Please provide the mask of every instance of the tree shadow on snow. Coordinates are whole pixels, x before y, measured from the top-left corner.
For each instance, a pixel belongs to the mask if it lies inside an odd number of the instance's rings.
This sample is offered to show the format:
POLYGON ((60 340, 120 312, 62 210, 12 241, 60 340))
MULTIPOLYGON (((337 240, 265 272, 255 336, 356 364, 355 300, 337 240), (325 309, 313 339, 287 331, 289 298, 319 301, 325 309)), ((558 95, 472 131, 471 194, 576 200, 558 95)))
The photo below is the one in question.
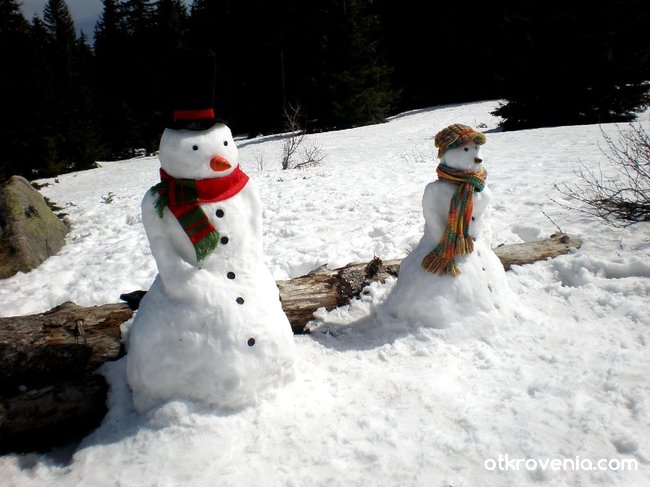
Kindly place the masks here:
POLYGON ((60 468, 71 467, 76 461, 84 462, 85 449, 110 452, 110 448, 102 451, 101 447, 127 442, 139 435, 150 436, 167 428, 190 424, 188 418, 195 414, 228 416, 233 412, 220 411, 200 404, 182 400, 170 401, 145 413, 138 413, 135 409, 131 392, 126 379, 126 358, 117 361, 105 363, 99 370, 105 377, 110 386, 107 401, 108 412, 99 426, 84 437, 47 452, 37 452, 21 455, 17 462, 22 470, 28 470, 55 466, 60 468))
POLYGON ((369 315, 350 323, 340 324, 324 322, 312 329, 310 337, 325 347, 343 352, 352 351, 367 351, 394 344, 398 340, 409 338, 426 343, 432 340, 439 340, 449 343, 464 343, 478 340, 492 345, 494 341, 498 341, 497 331, 500 326, 511 326, 519 320, 514 316, 495 315, 488 313, 477 313, 466 319, 455 323, 442 323, 440 328, 425 326, 418 322, 410 322, 391 316, 379 305, 369 315))
POLYGON ((313 328, 309 336, 325 347, 341 351, 363 351, 375 349, 394 342, 406 336, 417 334, 419 330, 418 326, 402 321, 394 320, 378 314, 376 310, 369 315, 353 322, 342 324, 324 322, 313 328))

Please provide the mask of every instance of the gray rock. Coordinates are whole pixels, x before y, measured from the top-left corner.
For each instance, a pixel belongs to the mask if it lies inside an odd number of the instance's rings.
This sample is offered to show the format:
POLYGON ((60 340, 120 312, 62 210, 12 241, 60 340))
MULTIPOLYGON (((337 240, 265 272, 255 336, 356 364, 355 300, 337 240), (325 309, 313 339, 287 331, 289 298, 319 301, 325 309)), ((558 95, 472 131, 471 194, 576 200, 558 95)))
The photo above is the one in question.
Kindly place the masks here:
POLYGON ((12 176, 4 187, 0 188, 0 278, 7 278, 20 271, 27 272, 39 266, 44 260, 58 252, 64 244, 68 228, 51 210, 39 192, 31 186, 25 178, 18 176, 12 176))

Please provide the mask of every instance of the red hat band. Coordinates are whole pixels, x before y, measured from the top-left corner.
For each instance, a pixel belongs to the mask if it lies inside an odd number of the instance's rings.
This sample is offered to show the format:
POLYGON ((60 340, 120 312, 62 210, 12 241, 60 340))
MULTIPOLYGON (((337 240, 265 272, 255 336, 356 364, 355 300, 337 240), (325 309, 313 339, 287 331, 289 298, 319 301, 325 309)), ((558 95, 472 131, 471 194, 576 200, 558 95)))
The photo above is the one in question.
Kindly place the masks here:
POLYGON ((187 121, 207 119, 214 119, 215 117, 213 109, 204 109, 200 110, 174 110, 173 115, 174 117, 174 121, 187 121))

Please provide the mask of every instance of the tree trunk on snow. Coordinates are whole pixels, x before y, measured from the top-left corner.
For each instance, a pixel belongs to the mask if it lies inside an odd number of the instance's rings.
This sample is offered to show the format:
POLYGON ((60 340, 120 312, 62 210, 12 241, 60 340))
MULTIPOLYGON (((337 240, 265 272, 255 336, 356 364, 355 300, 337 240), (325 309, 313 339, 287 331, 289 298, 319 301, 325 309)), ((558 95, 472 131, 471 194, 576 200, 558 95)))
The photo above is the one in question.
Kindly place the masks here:
MULTIPOLYGON (((289 319, 294 333, 305 333, 307 323, 313 318, 313 312, 322 307, 329 310, 349 303, 354 297, 358 297, 363 289, 372 282, 383 281, 389 276, 397 277, 401 260, 382 261, 375 257, 370 263, 349 264, 342 268, 331 270, 322 266, 306 275, 286 281, 277 281, 283 308, 289 319)), ((515 244, 502 245, 493 249, 507 271, 513 265, 522 265, 568 253, 571 248, 580 248, 583 240, 578 237, 562 234, 554 234, 550 238, 538 241, 515 244)))
MULTIPOLYGON (((116 359, 123 355, 120 325, 132 317, 132 309, 136 309, 144 292, 138 291, 122 296, 129 304, 118 303, 92 307, 80 307, 69 301, 45 313, 20 317, 0 318, 0 440, 43 437, 37 432, 46 431, 60 431, 59 426, 84 423, 88 430, 97 425, 105 412, 106 385, 102 377, 92 374, 93 370, 106 361, 116 359)), ((322 266, 306 275, 289 280, 277 282, 283 308, 289 319, 294 333, 305 333, 307 323, 313 318, 313 312, 322 307, 330 309, 347 304, 372 282, 383 281, 388 277, 398 275, 400 260, 382 262, 378 257, 367 263, 358 263, 332 270, 322 266)), ((512 265, 522 265, 564 254, 583 245, 580 238, 563 234, 554 234, 551 238, 536 242, 500 246, 494 249, 507 271, 512 265)))
POLYGON ((92 373, 87 373, 81 376, 38 387, 21 386, 13 393, 4 392, 0 397, 0 453, 15 451, 29 451, 37 449, 45 449, 62 444, 85 435, 100 423, 107 411, 105 403, 108 387, 103 376, 92 373))
POLYGON ((493 249, 503 264, 505 270, 509 270, 512 265, 520 265, 531 264, 538 261, 569 253, 572 248, 579 249, 582 244, 582 239, 579 237, 561 233, 555 233, 550 238, 537 241, 515 244, 501 245, 493 249))
MULTIPOLYGON (((39 378, 92 370, 105 361, 115 359, 122 353, 120 325, 132 316, 129 306, 135 310, 144 292, 138 291, 129 295, 129 305, 120 303, 91 307, 80 307, 71 302, 65 303, 45 313, 27 316, 0 318, 0 386, 33 376, 39 378)), ((322 266, 304 276, 277 282, 283 307, 295 333, 303 333, 314 311, 322 307, 330 309, 347 304, 372 282, 383 281, 388 277, 398 275, 400 260, 381 261, 378 257, 367 263, 354 263, 334 270, 322 266)), ((564 234, 557 234, 540 241, 498 246, 494 250, 507 271, 513 265, 522 265, 568 253, 571 248, 578 248, 583 244, 580 238, 564 234)))
POLYGON ((118 358, 122 352, 120 325, 132 316, 132 312, 126 304, 119 303, 90 307, 81 307, 71 302, 67 302, 45 313, 20 317, 0 318, 0 388, 21 384, 42 383, 48 380, 80 374, 93 370, 106 361, 118 358))
POLYGON ((47 448, 77 435, 83 435, 98 425, 106 412, 105 401, 108 387, 103 376, 91 372, 105 362, 123 356, 120 325, 131 317, 134 312, 125 304, 120 303, 91 307, 81 307, 69 301, 45 313, 34 315, 0 319, 0 452, 29 450, 47 448))
POLYGON ((307 324, 313 317, 313 312, 320 308, 332 309, 347 304, 355 297, 359 296, 362 290, 373 281, 383 281, 390 276, 396 277, 399 269, 399 261, 383 262, 376 257, 368 263, 349 264, 342 268, 332 270, 322 266, 303 276, 286 281, 277 281, 283 308, 291 324, 294 333, 305 333, 307 324))

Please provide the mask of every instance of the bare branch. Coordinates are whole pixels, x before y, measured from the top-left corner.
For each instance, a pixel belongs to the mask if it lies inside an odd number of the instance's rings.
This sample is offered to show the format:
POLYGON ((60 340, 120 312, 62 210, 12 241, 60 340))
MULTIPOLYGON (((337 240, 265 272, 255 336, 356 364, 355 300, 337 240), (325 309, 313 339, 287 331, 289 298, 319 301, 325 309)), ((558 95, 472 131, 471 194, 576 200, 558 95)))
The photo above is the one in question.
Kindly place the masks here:
POLYGON ((324 160, 325 156, 317 146, 304 147, 300 150, 306 135, 306 131, 300 121, 301 115, 300 110, 300 106, 295 106, 290 105, 284 110, 285 128, 289 134, 283 144, 281 162, 283 169, 290 169, 303 168, 320 164, 324 160), (296 162, 296 158, 300 159, 296 162))
POLYGON ((625 227, 638 222, 650 221, 650 136, 641 126, 631 124, 629 130, 624 131, 619 128, 617 139, 601 130, 607 149, 600 148, 614 172, 615 176, 605 176, 599 164, 597 171, 581 161, 576 173, 577 181, 574 186, 569 186, 565 182, 553 184, 556 190, 570 200, 582 203, 577 207, 551 199, 556 203, 565 208, 578 211, 601 219, 614 227, 625 227))
POLYGON ((257 164, 257 166, 260 171, 264 170, 265 161, 264 160, 264 153, 261 151, 255 151, 254 156, 254 158, 257 164))

